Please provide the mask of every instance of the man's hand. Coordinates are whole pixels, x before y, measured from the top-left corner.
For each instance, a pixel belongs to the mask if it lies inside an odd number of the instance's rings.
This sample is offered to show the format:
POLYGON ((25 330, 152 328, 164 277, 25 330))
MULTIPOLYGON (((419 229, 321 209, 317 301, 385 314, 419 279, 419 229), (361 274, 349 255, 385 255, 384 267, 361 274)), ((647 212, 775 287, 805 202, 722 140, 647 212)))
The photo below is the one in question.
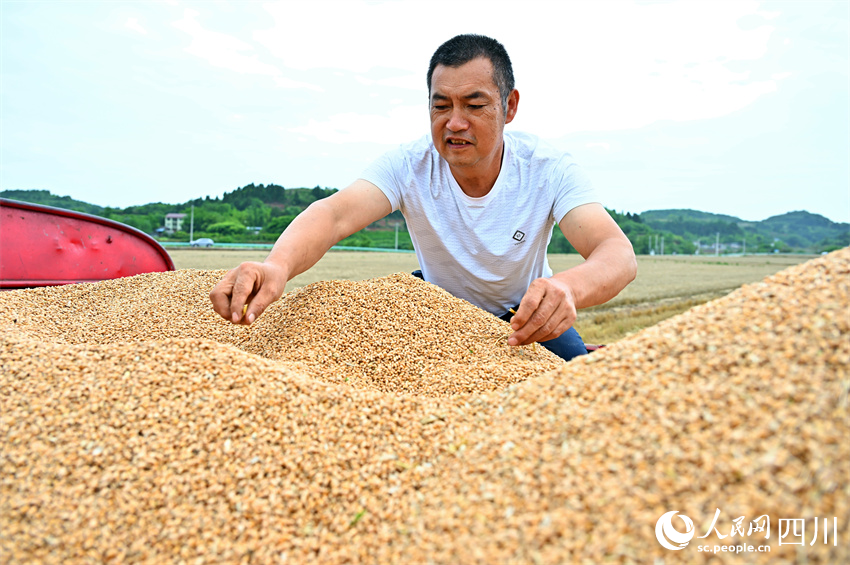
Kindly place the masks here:
POLYGON ((224 278, 211 290, 210 297, 214 310, 224 318, 234 324, 249 325, 264 312, 267 307, 282 296, 288 278, 285 269, 272 263, 245 262, 226 274, 224 278), (243 316, 243 307, 247 304, 247 309, 243 316))
POLYGON ((344 189, 328 197, 314 202, 304 211, 296 217, 278 239, 264 262, 246 262, 229 272, 211 291, 210 299, 216 312, 234 324, 250 325, 269 305, 281 297, 289 279, 304 272, 315 264, 334 244, 380 219, 393 211, 390 201, 378 187, 367 181, 359 179, 344 189), (247 310, 242 311, 247 303, 247 310))
POLYGON ((532 282, 522 300, 518 310, 511 320, 511 326, 514 332, 508 339, 508 344, 512 346, 519 345, 527 345, 535 342, 553 340, 569 329, 574 323, 577 316, 574 295, 568 285, 554 278, 538 278, 532 282))
POLYGON ((576 310, 604 303, 618 294, 636 276, 636 261, 630 241, 603 207, 599 204, 591 203, 574 208, 558 223, 566 238, 585 259, 583 263, 547 278, 534 279, 522 299, 519 309, 510 322, 515 332, 508 339, 508 345, 526 345, 534 342, 551 340, 561 335, 576 322, 576 310))

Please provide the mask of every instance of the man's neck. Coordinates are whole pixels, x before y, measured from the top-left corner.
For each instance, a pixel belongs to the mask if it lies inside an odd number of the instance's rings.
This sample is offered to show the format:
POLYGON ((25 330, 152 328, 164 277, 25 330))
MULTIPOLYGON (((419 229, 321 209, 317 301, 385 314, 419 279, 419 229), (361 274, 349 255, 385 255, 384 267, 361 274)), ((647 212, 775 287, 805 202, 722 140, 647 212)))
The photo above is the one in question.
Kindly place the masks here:
POLYGON ((488 164, 486 170, 482 171, 478 168, 460 168, 456 169, 450 166, 450 171, 463 192, 468 196, 474 198, 479 198, 487 195, 492 189, 496 182, 500 173, 504 157, 505 144, 502 141, 502 149, 499 157, 493 164, 488 164))

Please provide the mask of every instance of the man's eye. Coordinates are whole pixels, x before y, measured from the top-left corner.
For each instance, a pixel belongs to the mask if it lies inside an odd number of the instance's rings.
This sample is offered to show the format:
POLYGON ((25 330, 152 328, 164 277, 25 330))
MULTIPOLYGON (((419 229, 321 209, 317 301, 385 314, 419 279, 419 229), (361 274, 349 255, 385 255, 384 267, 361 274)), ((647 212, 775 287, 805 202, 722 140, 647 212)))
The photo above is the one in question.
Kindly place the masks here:
POLYGON ((444 110, 448 107, 445 105, 436 105, 432 107, 436 110, 444 110))
POLYGON ((485 105, 469 105, 469 109, 470 108, 474 110, 480 109, 485 107, 483 106, 485 105))

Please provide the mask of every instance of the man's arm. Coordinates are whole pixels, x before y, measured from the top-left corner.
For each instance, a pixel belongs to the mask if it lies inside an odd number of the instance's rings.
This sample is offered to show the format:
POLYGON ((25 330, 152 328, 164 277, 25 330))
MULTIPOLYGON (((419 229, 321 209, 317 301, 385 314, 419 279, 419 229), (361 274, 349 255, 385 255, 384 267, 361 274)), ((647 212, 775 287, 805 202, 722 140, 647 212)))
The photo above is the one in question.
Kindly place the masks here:
POLYGON ((637 270, 636 260, 631 243, 601 204, 586 204, 575 208, 566 214, 559 224, 563 234, 585 259, 582 264, 554 275, 550 278, 539 278, 532 282, 511 322, 514 332, 509 338, 508 345, 523 345, 556 338, 572 326, 576 319, 576 310, 603 303, 614 297, 635 278, 637 270))
POLYGON ((315 202, 300 214, 295 219, 280 236, 266 259, 262 262, 245 262, 229 272, 211 291, 210 299, 216 312, 229 321, 246 325, 252 323, 272 303, 281 297, 288 281, 311 267, 337 242, 391 213, 392 207, 388 199, 380 189, 370 182, 361 179, 329 197, 315 202), (246 303, 248 307, 243 317, 243 307, 246 303))

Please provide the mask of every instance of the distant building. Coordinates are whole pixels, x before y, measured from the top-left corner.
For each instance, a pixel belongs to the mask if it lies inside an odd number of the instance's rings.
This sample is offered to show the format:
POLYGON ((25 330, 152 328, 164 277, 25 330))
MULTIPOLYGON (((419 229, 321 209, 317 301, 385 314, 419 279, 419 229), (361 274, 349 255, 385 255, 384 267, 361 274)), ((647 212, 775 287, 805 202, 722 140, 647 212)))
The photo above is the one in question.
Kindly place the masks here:
POLYGON ((186 217, 186 214, 180 213, 170 213, 165 215, 165 233, 171 235, 178 231, 181 231, 182 225, 186 217))
POLYGON ((716 253, 726 253, 734 248, 740 251, 741 244, 731 244, 721 243, 716 248, 716 241, 703 242, 703 241, 698 240, 693 242, 695 249, 695 255, 712 255, 716 253))

